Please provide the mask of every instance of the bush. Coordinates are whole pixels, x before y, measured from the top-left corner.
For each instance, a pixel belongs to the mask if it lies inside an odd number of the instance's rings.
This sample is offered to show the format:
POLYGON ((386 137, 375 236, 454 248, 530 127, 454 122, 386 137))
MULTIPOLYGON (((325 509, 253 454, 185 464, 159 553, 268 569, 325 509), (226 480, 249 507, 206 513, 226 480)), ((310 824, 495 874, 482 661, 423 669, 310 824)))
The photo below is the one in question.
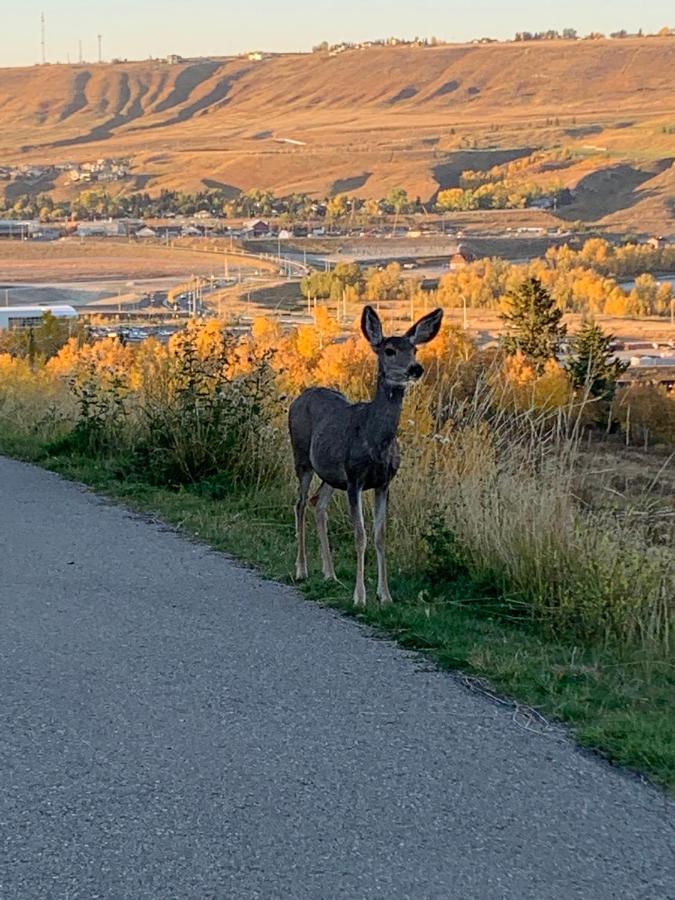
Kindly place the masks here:
POLYGON ((618 417, 627 440, 647 445, 657 443, 671 446, 675 444, 675 395, 656 385, 636 383, 618 392, 615 407, 615 413, 618 417))
POLYGON ((181 484, 198 482, 207 478, 220 485, 257 482, 272 464, 265 446, 276 441, 274 421, 278 417, 274 377, 266 356, 253 362, 248 371, 233 374, 232 359, 237 347, 231 339, 224 340, 216 352, 207 356, 200 355, 194 336, 188 332, 183 337, 182 342, 166 373, 166 381, 160 394, 148 392, 139 414, 139 437, 135 446, 136 468, 151 482, 157 484, 181 484))

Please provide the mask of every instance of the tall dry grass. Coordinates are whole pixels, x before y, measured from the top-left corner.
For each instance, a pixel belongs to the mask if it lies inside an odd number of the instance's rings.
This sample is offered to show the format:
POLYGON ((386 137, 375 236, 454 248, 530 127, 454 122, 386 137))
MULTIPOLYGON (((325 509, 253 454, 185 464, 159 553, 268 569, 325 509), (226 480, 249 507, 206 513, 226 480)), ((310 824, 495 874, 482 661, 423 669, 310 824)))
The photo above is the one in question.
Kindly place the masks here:
POLYGON ((405 463, 394 492, 393 540, 398 556, 411 566, 423 558, 432 573, 466 574, 480 586, 510 615, 529 615, 555 630, 588 639, 654 647, 668 652, 675 615, 675 564, 673 519, 655 507, 649 517, 643 508, 592 508, 581 502, 589 475, 579 463, 581 404, 573 402, 552 412, 532 407, 514 412, 488 373, 476 383, 472 396, 461 398, 448 391, 449 400, 442 408, 435 404, 434 390, 425 389, 417 399, 409 398, 412 414, 405 432, 405 463), (415 414, 428 415, 430 407, 436 414, 430 431, 415 426, 415 414))

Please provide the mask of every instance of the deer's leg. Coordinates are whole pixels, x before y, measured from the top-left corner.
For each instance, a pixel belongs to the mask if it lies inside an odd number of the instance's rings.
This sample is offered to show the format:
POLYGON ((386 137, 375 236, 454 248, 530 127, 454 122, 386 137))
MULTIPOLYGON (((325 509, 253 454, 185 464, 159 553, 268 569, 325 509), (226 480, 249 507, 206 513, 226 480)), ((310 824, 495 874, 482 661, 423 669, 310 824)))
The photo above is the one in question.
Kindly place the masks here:
POLYGON ((297 544, 296 573, 296 579, 303 579, 307 577, 307 567, 305 549, 305 514, 310 484, 314 473, 310 470, 298 473, 298 497, 295 507, 295 517, 297 544))
POLYGON ((331 553, 327 527, 327 509, 334 490, 330 485, 324 482, 321 486, 316 496, 315 511, 320 544, 323 576, 327 580, 336 580, 333 562, 331 553))
POLYGON ((373 533, 377 558, 378 578, 377 596, 381 605, 390 604, 392 600, 388 585, 385 549, 386 523, 386 518, 388 494, 388 487, 375 489, 373 533))
POLYGON ((357 561, 356 582, 353 598, 354 605, 365 606, 366 602, 366 593, 364 579, 364 564, 366 540, 362 503, 362 493, 361 488, 352 484, 348 488, 348 497, 354 530, 357 561))

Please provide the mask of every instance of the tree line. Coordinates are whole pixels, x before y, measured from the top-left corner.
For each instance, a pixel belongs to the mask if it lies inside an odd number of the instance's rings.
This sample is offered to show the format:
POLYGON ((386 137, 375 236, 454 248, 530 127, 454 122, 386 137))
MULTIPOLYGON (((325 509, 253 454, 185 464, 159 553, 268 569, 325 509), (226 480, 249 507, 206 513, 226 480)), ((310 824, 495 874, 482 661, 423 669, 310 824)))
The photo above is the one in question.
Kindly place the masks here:
POLYGON ((483 309, 498 309, 525 278, 536 278, 550 294, 560 311, 596 315, 633 316, 668 315, 675 300, 671 283, 661 282, 646 270, 658 272, 675 272, 675 246, 657 247, 631 244, 617 248, 602 239, 592 238, 578 250, 567 247, 550 248, 544 257, 523 265, 496 258, 481 259, 441 276, 435 291, 424 290, 420 279, 404 277, 400 264, 395 262, 383 268, 362 269, 357 263, 340 263, 328 272, 314 271, 301 280, 303 297, 327 301, 332 304, 399 300, 408 300, 418 304, 432 301, 444 306, 483 309), (632 287, 621 287, 616 278, 634 278, 632 287))
POLYGON ((394 187, 382 198, 365 198, 342 193, 319 199, 302 192, 279 197, 269 190, 251 189, 233 196, 232 189, 210 188, 193 193, 166 189, 153 196, 147 191, 112 195, 105 187, 92 187, 81 191, 72 199, 55 200, 49 193, 23 194, 12 200, 0 197, 0 217, 9 218, 38 219, 45 223, 66 220, 83 220, 95 218, 165 218, 179 215, 191 216, 204 211, 214 217, 236 218, 273 217, 283 223, 305 222, 311 219, 333 222, 346 219, 366 224, 381 217, 445 211, 455 209, 500 208, 522 208, 546 196, 563 203, 568 193, 556 184, 542 185, 499 178, 489 173, 467 173, 462 176, 477 178, 483 176, 481 183, 474 186, 441 191, 434 201, 423 202, 419 196, 411 197, 403 187, 394 187))

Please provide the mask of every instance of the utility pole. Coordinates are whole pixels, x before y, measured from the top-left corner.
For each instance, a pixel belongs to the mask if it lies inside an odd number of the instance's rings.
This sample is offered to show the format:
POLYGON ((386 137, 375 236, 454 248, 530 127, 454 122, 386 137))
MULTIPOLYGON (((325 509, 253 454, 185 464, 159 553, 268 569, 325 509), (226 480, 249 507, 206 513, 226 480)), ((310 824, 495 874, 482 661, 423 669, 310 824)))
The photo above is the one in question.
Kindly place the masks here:
POLYGON ((101 63, 102 61, 102 35, 98 33, 97 37, 98 45, 98 62, 101 63))
POLYGON ((80 38, 78 41, 78 54, 79 64, 83 64, 82 43, 81 39, 80 38))
POLYGON ((44 65, 46 62, 46 52, 45 29, 45 20, 44 11, 41 14, 41 48, 42 64, 44 65))

